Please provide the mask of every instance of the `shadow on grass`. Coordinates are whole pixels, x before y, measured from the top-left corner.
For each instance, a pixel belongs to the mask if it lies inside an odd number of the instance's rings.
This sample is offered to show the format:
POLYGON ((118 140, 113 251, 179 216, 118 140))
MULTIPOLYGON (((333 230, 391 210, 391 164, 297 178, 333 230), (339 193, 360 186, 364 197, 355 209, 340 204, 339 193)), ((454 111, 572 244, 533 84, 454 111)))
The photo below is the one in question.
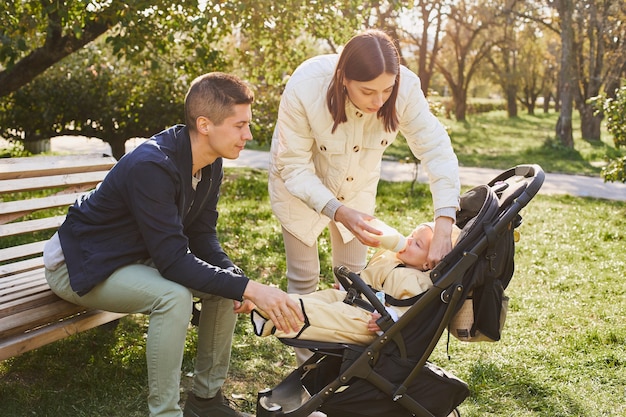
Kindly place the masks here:
POLYGON ((89 416, 132 417, 146 415, 147 377, 145 361, 144 325, 130 317, 124 317, 115 329, 97 328, 51 344, 0 363, 0 415, 13 417, 30 416, 52 417, 71 416, 89 416))
POLYGON ((554 392, 554 384, 546 383, 537 376, 521 367, 501 367, 493 363, 487 363, 479 361, 471 369, 470 376, 467 381, 471 389, 471 396, 480 406, 483 411, 491 411, 496 413, 500 410, 510 410, 514 416, 513 410, 524 410, 540 416, 560 417, 581 416, 587 415, 585 408, 580 402, 581 398, 574 397, 561 392, 554 392))
POLYGON ((574 149, 563 146, 557 139, 552 138, 548 138, 538 147, 526 148, 521 155, 534 163, 538 163, 550 172, 555 173, 571 173, 584 175, 599 174, 600 168, 593 166, 582 156, 580 152, 574 149))

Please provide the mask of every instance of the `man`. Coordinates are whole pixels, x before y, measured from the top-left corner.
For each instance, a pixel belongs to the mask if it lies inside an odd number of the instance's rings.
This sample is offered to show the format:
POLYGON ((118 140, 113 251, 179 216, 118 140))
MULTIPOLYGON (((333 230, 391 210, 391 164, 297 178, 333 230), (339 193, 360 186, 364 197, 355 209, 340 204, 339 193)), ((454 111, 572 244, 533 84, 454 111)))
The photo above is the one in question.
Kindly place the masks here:
POLYGON ((118 312, 150 314, 146 347, 149 389, 148 405, 151 417, 243 416, 228 406, 220 390, 227 374, 236 313, 242 311, 242 300, 248 299, 268 312, 274 322, 284 330, 294 329, 303 318, 299 305, 280 290, 249 280, 224 252, 217 238, 217 207, 223 175, 222 158, 236 159, 252 136, 250 131, 252 92, 242 81, 231 75, 211 72, 193 80, 185 99, 185 125, 176 125, 154 136, 118 162, 97 189, 71 206, 65 221, 44 249, 46 276, 52 290, 66 300, 88 307, 118 312), (178 404, 180 375, 187 329, 194 295, 202 299, 194 382, 183 413, 178 404))

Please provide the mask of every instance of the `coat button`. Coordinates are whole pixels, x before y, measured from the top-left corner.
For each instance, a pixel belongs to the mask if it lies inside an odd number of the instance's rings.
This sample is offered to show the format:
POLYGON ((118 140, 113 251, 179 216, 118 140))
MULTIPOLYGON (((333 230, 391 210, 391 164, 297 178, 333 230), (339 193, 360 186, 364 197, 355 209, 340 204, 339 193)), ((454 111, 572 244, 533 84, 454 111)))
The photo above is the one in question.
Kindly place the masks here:
POLYGON ((386 139, 382 139, 381 141, 381 145, 383 146, 387 146, 388 145, 388 141, 386 139))
POLYGON ((355 152, 359 152, 360 148, 358 145, 356 145, 353 147, 353 151, 355 152))
POLYGON ((363 113, 359 111, 357 111, 356 114, 357 117, 359 118, 363 117, 363 113))
POLYGON ((339 196, 337 197, 338 201, 343 201, 346 199, 342 196, 339 196))
POLYGON ((325 151, 328 149, 323 145, 321 145, 320 148, 321 151, 325 151))
POLYGON ((352 182, 354 179, 354 177, 350 176, 351 177, 347 177, 346 180, 348 182, 352 182))

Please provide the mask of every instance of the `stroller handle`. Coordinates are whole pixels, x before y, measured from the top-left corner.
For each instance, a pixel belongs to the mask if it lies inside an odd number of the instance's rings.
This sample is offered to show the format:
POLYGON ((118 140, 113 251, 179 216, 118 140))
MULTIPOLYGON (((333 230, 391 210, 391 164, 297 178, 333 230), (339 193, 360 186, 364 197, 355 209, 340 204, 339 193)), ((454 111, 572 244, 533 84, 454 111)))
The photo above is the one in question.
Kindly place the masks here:
POLYGON ((522 164, 509 169, 503 172, 488 183, 491 188, 497 183, 516 176, 530 179, 527 184, 526 188, 522 194, 517 199, 523 208, 524 208, 537 193, 543 184, 545 178, 545 174, 542 168, 536 164, 522 164))
POLYGON ((377 297, 374 292, 363 280, 358 274, 350 270, 347 266, 342 265, 334 268, 335 275, 345 289, 351 287, 364 295, 369 302, 381 315, 377 322, 384 331, 385 327, 389 325, 393 322, 385 307, 377 297))

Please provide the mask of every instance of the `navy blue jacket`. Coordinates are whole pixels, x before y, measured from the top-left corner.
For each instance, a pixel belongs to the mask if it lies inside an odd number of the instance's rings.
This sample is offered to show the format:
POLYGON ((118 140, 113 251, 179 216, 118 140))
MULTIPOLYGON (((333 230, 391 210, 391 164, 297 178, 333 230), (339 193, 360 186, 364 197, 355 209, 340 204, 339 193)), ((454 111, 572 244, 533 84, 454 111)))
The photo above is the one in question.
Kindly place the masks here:
POLYGON ((58 231, 73 290, 80 295, 84 295, 120 267, 151 258, 162 276, 188 288, 241 301, 248 279, 224 269, 233 265, 218 241, 216 227, 218 217, 217 206, 223 174, 221 157, 202 170, 202 179, 194 192, 191 184, 192 172, 192 160, 190 140, 187 128, 178 124, 158 134, 121 158, 95 190, 69 208, 67 218, 58 231))

